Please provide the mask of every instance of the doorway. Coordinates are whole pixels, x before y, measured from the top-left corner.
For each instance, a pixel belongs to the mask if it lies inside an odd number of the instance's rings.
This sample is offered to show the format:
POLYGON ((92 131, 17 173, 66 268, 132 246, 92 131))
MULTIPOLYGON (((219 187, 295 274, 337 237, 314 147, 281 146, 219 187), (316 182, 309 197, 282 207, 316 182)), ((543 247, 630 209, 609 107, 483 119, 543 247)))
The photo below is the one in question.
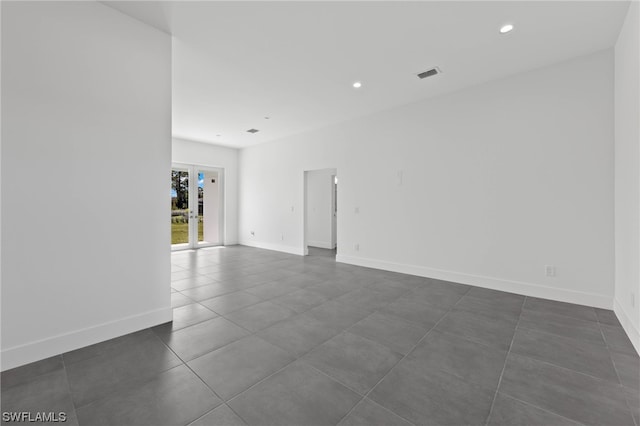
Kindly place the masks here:
POLYGON ((304 172, 304 255, 335 256, 337 249, 337 188, 338 182, 337 171, 334 167, 329 169, 311 170, 304 172))
POLYGON ((172 250, 190 249, 222 245, 224 241, 223 231, 224 193, 224 170, 220 168, 206 167, 193 165, 173 164, 171 172, 171 244, 172 250))

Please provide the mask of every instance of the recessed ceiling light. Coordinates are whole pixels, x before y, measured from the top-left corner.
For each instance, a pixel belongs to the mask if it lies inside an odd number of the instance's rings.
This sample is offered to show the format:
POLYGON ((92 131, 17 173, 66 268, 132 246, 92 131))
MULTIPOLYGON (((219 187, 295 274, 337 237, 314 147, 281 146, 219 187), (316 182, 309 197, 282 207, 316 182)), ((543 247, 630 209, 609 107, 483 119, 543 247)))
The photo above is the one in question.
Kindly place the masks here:
POLYGON ((247 132, 254 134, 258 132, 259 132, 259 130, 254 128, 247 130, 247 132))
POLYGON ((263 118, 267 120, 271 118, 269 116, 265 116, 265 117, 263 118))
POLYGON ((353 87, 356 88, 360 88, 362 87, 362 83, 359 81, 357 81, 353 83, 353 87))
POLYGON ((218 134, 217 133, 216 137, 220 137, 222 135, 218 134))
POLYGON ((510 32, 514 29, 514 25, 510 24, 505 24, 499 30, 501 34, 505 34, 510 32))

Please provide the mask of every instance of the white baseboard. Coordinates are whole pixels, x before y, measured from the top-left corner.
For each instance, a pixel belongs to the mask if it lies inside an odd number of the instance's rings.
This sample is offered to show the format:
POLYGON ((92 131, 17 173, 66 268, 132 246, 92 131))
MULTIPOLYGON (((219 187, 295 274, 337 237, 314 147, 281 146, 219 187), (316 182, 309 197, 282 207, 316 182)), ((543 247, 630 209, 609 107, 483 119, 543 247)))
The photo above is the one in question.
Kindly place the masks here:
POLYGON ((5 349, 1 353, 1 371, 3 371, 67 352, 137 331, 171 321, 173 313, 171 307, 167 307, 90 327, 41 340, 5 349))
POLYGON ((640 330, 638 329, 638 325, 634 324, 634 323, 623 307, 623 305, 616 299, 614 299, 614 306, 613 310, 621 324, 626 333, 631 341, 639 355, 640 353, 640 330))
POLYGON ((292 254, 304 256, 305 255, 304 250, 300 247, 296 247, 267 243, 245 240, 243 240, 238 243, 241 245, 259 248, 287 253, 292 254))
POLYGON ((335 258, 337 262, 414 275, 465 284, 529 296, 577 304, 607 309, 612 309, 613 305, 612 298, 598 294, 575 291, 529 283, 455 272, 420 266, 403 264, 338 254, 335 258))
POLYGON ((329 242, 313 241, 308 241, 307 245, 313 247, 328 249, 332 249, 336 248, 329 242))

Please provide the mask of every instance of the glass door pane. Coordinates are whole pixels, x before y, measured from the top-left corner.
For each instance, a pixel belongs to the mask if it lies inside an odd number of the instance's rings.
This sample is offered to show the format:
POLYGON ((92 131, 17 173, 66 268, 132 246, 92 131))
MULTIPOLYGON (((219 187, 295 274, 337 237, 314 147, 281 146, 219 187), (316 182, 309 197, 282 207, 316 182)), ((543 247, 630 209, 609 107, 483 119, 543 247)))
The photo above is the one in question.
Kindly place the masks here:
POLYGON ((189 204, 190 182, 188 169, 172 168, 171 175, 171 243, 173 248, 180 248, 188 246, 190 242, 189 233, 190 235, 190 208, 189 204))

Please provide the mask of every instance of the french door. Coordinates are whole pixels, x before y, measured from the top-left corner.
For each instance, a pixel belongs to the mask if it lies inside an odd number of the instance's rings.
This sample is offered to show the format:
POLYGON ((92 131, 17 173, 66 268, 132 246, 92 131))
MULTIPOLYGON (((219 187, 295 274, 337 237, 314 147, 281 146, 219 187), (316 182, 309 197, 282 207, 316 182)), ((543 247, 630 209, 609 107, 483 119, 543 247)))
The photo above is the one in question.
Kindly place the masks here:
POLYGON ((220 245, 224 242, 223 232, 224 228, 223 208, 224 198, 224 170, 219 168, 180 164, 173 164, 171 172, 171 236, 172 250, 190 249, 220 245))

